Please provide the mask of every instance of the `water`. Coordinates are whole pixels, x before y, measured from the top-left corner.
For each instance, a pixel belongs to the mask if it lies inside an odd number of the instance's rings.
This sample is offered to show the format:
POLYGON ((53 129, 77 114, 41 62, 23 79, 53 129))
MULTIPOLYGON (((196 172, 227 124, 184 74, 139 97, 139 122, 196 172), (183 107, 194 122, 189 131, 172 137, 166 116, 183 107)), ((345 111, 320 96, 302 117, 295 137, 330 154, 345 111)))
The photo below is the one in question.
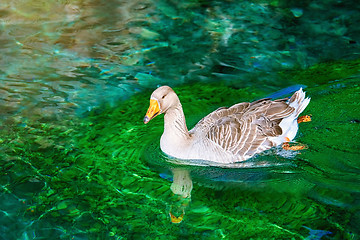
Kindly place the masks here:
POLYGON ((169 1, 23 1, 1 1, 0 6, 0 144, 0 233, 1 239, 232 239, 358 239, 360 219, 359 150, 359 87, 360 53, 359 8, 355 1, 271 1, 218 1, 187 1, 180 3, 169 1), (162 115, 144 126, 142 120, 147 108, 150 94, 160 84, 172 85, 181 99, 189 128, 205 115, 219 107, 270 96, 278 98, 288 96, 301 85, 312 99, 304 114, 312 114, 312 122, 301 124, 296 141, 307 145, 308 149, 291 153, 275 148, 247 162, 231 166, 216 165, 203 162, 185 163, 166 158, 161 152, 158 145, 163 125, 162 115))

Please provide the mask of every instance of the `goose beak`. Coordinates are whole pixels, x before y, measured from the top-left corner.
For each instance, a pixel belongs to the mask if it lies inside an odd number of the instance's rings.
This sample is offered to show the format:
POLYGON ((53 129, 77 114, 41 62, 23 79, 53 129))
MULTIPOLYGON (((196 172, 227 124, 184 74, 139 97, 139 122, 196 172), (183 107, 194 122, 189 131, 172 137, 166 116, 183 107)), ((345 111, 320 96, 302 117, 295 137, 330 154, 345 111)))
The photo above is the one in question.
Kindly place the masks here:
POLYGON ((160 109, 158 101, 154 99, 150 99, 150 105, 144 118, 144 120, 143 120, 145 124, 149 122, 149 121, 155 117, 160 113, 160 109))

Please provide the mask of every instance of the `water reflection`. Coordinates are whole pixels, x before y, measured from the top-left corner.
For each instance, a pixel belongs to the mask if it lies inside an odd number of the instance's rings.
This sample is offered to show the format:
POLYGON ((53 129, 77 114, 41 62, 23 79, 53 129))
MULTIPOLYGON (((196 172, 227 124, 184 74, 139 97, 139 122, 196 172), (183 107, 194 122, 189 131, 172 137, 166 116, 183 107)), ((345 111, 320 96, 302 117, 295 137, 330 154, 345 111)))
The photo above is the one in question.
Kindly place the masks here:
POLYGON ((191 196, 191 192, 193 188, 193 183, 188 169, 176 168, 171 169, 171 170, 173 177, 173 181, 170 188, 173 193, 180 196, 184 198, 190 198, 191 196))
POLYGON ((294 159, 299 152, 283 150, 281 147, 270 150, 249 160, 243 162, 228 164, 224 164, 200 160, 182 160, 169 157, 162 153, 157 143, 155 142, 148 146, 144 153, 144 159, 151 168, 157 171, 162 178, 172 181, 170 189, 173 194, 178 196, 171 205, 169 213, 173 223, 180 223, 186 216, 187 210, 192 211, 191 206, 192 191, 194 187, 198 189, 203 187, 212 189, 212 191, 228 192, 229 191, 244 192, 249 191, 254 192, 258 192, 262 191, 274 194, 294 194, 306 194, 314 185, 306 180, 306 174, 302 169, 298 167, 299 159, 294 159), (284 152, 290 152, 287 156, 284 152))
POLYGON ((351 24, 359 20, 358 6, 350 3, 327 1, 316 3, 307 2, 296 4, 287 1, 261 2, 214 1, 207 3, 193 1, 178 3, 164 0, 158 1, 105 1, 99 0, 77 1, 15 1, 5 0, 0 3, 0 50, 3 57, 0 61, 0 104, 3 117, 17 115, 33 118, 31 111, 35 111, 37 118, 41 111, 49 117, 59 118, 63 115, 72 115, 75 111, 84 112, 103 102, 113 103, 143 89, 166 83, 174 85, 188 82, 225 81, 239 87, 261 85, 263 89, 275 90, 289 85, 288 79, 284 80, 278 78, 277 72, 295 67, 305 68, 323 59, 356 58, 359 53, 356 24, 351 24))
POLYGON ((154 11, 151 3, 142 1, 133 1, 114 6, 114 2, 94 1, 72 1, 68 2, 46 1, 35 2, 26 1, 2 1, 0 8, 1 12, 0 50, 3 56, 0 61, 0 85, 2 117, 21 113, 21 117, 33 117, 32 110, 35 116, 43 114, 49 117, 57 118, 64 114, 71 116, 78 107, 83 112, 105 100, 116 101, 135 89, 130 84, 137 85, 134 77, 139 69, 135 64, 144 58, 141 43, 138 36, 153 19, 148 14, 154 11), (102 90, 103 96, 97 94, 96 90, 102 90))

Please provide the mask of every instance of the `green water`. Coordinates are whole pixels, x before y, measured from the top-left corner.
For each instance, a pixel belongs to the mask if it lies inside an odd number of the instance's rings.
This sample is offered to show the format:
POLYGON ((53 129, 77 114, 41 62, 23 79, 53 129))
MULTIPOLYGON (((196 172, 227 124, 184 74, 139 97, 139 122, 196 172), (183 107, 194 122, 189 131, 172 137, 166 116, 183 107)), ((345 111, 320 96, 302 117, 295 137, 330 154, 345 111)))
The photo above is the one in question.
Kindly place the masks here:
POLYGON ((0 4, 0 50, 1 54, 0 75, 0 239, 260 239, 360 239, 360 209, 360 124, 360 92, 359 29, 356 24, 360 17, 360 10, 355 2, 327 1, 307 1, 300 3, 293 1, 186 1, 182 3, 171 1, 65 1, 5 1, 0 4), (297 152, 272 149, 244 163, 228 166, 196 162, 188 163, 167 158, 159 149, 159 141, 163 128, 162 115, 145 125, 142 121, 147 109, 151 92, 160 84, 170 84, 180 97, 189 129, 205 115, 221 106, 268 97, 286 97, 302 85, 311 101, 304 114, 312 114, 312 122, 301 123, 296 141, 307 145, 307 149, 297 152), (171 223, 170 214, 184 217, 180 223, 171 223))

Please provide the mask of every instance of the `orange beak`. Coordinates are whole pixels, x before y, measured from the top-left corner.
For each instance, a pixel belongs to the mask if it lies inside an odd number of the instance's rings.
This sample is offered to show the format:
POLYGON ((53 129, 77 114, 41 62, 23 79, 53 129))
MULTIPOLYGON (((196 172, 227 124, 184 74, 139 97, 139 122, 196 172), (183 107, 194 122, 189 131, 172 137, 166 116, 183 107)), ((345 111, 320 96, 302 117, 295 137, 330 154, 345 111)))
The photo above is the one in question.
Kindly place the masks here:
POLYGON ((150 105, 146 114, 143 121, 144 121, 145 124, 149 122, 152 119, 157 116, 160 112, 160 108, 157 100, 153 99, 150 99, 150 105))
POLYGON ((184 215, 184 211, 179 217, 174 216, 171 212, 169 212, 170 218, 172 223, 181 223, 183 219, 184 215))

